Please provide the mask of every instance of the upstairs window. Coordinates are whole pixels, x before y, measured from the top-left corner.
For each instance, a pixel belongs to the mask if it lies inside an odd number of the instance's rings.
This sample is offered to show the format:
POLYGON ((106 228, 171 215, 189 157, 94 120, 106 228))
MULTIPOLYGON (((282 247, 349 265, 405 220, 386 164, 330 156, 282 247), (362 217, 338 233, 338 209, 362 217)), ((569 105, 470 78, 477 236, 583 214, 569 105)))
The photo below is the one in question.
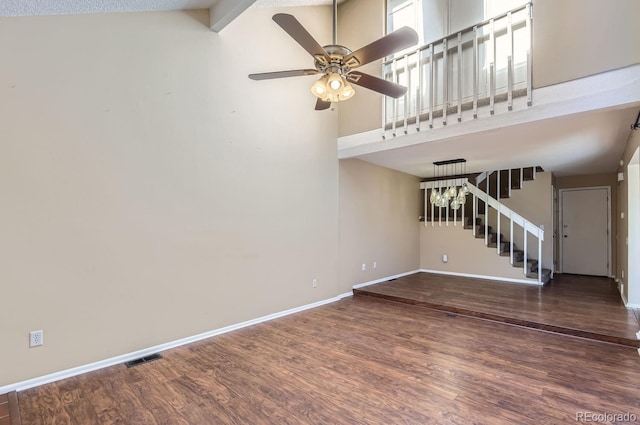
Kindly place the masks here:
POLYGON ((436 41, 450 34, 464 29, 526 4, 530 0, 387 0, 387 34, 404 26, 409 26, 418 32, 420 45, 436 41))

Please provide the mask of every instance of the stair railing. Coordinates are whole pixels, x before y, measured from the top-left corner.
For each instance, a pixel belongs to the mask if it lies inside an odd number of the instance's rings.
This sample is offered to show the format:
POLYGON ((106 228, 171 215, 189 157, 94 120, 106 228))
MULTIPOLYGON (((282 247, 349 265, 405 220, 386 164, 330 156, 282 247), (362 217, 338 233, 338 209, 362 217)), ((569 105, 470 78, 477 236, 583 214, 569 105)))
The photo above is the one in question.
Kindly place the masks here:
POLYGON ((382 65, 382 75, 384 79, 407 86, 408 90, 406 95, 397 99, 383 97, 382 126, 384 138, 388 128, 394 137, 409 133, 409 125, 415 125, 415 130, 420 131, 423 127, 433 128, 438 125, 436 119, 441 120, 441 125, 448 125, 448 113, 460 123, 463 118, 463 110, 470 109, 474 120, 479 117, 479 106, 488 105, 488 115, 495 114, 495 102, 505 102, 509 111, 513 109, 513 98, 526 95, 527 106, 532 105, 532 3, 528 3, 512 10, 451 34, 404 54, 384 61, 382 65))
MULTIPOLYGON (((497 253, 500 254, 500 215, 505 216, 510 222, 510 264, 514 264, 513 240, 514 230, 514 223, 520 226, 523 230, 523 235, 524 239, 523 246, 524 255, 523 262, 523 272, 526 276, 528 272, 528 233, 537 238, 538 244, 538 284, 542 284, 542 243, 544 240, 544 229, 528 220, 491 196, 486 192, 469 182, 467 178, 452 179, 422 182, 420 188, 425 190, 425 216, 430 203, 427 194, 427 189, 435 189, 453 184, 459 187, 465 182, 469 190, 473 197, 472 201, 473 207, 473 235, 476 236, 477 200, 479 199, 485 202, 485 245, 488 245, 488 223, 487 216, 489 207, 494 208, 498 212, 497 245, 497 253)), ((431 203, 431 225, 435 227, 435 206, 431 203)), ((449 226, 449 208, 448 204, 445 210, 446 218, 445 225, 449 226)), ((462 222, 464 223, 465 209, 466 204, 462 204, 461 213, 462 222)), ((439 213, 438 224, 442 226, 442 208, 439 208, 439 213)), ((454 210, 454 225, 457 225, 457 210, 454 210)), ((424 226, 428 225, 429 220, 425 217, 424 226)))

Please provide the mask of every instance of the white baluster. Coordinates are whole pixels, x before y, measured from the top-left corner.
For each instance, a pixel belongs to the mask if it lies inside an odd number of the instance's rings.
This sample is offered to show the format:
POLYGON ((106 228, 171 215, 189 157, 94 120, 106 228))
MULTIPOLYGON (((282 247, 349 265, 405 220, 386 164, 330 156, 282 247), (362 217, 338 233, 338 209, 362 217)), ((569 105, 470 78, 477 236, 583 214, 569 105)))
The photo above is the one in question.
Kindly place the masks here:
POLYGON ((510 220, 510 264, 513 265, 514 261, 514 256, 513 252, 514 244, 513 239, 514 241, 513 234, 513 218, 511 215, 510 220))
POLYGON ((523 262, 524 260, 523 268, 525 276, 527 273, 527 236, 526 221, 523 226, 524 230, 524 243, 523 241, 524 246, 523 251, 524 249, 524 255, 523 262))

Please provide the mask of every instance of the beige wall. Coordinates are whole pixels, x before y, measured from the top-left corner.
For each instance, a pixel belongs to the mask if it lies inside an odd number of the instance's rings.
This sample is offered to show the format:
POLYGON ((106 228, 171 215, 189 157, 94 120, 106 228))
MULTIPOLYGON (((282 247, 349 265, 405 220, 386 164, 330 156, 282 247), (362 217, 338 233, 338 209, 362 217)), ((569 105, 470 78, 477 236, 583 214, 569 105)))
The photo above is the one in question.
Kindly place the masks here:
POLYGON ((534 0, 533 11, 533 86, 537 88, 571 80, 626 66, 640 62, 640 27, 637 23, 637 18, 640 14, 640 1, 634 0, 534 0))
POLYGON ((473 236, 471 229, 464 229, 461 225, 454 226, 451 221, 448 227, 444 223, 440 226, 437 221, 433 227, 429 221, 426 226, 422 222, 420 229, 420 269, 454 273, 460 273, 514 279, 524 279, 523 269, 511 267, 509 257, 498 256, 495 248, 489 248, 484 245, 484 239, 478 239, 473 236), (444 253, 448 256, 448 262, 444 263, 441 258, 444 253))
MULTIPOLYGON (((632 241, 633 235, 630 239, 629 230, 629 224, 630 220, 635 220, 636 226, 640 223, 640 217, 629 217, 629 174, 628 166, 631 159, 640 146, 640 131, 633 131, 629 139, 622 158, 623 165, 619 167, 618 172, 624 172, 625 180, 619 183, 617 193, 618 194, 617 201, 618 208, 616 221, 618 225, 617 251, 618 253, 617 260, 618 270, 621 272, 616 275, 624 285, 624 296, 626 300, 640 306, 640 275, 630 276, 629 271, 631 261, 635 266, 635 270, 638 271, 638 258, 630 258, 627 238, 632 241), (633 288, 631 295, 629 290, 630 286, 633 288), (624 212, 624 219, 620 214, 624 212), (624 270, 624 278, 622 276, 624 270)), ((640 197, 640 193, 636 193, 635 196, 640 197)))
MULTIPOLYGON (((552 269, 554 253, 553 224, 553 207, 552 184, 553 174, 549 172, 537 172, 535 180, 523 182, 522 189, 518 190, 512 190, 511 197, 500 201, 505 205, 535 225, 544 227, 544 240, 542 246, 542 264, 544 268, 552 269)), ((538 259, 538 240, 529 233, 527 240, 527 257, 538 259)), ((522 250, 524 246, 524 232, 519 226, 514 225, 514 242, 518 248, 522 250)), ((510 222, 503 217, 501 224, 501 233, 509 240, 510 222)))
POLYGON ((355 159, 340 160, 339 186, 340 190, 340 291, 344 292, 351 291, 352 285, 419 269, 419 232, 420 197, 419 178, 355 159), (366 263, 366 270, 362 271, 361 265, 366 263), (377 268, 373 268, 373 261, 377 262, 377 268))
MULTIPOLYGON (((247 79, 249 73, 301 66, 310 59, 271 19, 272 9, 250 9, 218 35, 208 29, 208 12, 172 12, 12 18, 0 19, 0 49, 3 53, 0 83, 0 281, 2 285, 0 386, 97 361, 338 295, 338 164, 336 151, 337 119, 334 112, 316 113, 307 78, 257 82, 247 79), (43 329, 45 346, 28 349, 28 332, 43 329), (318 279, 318 288, 312 289, 313 278, 318 279)), ((330 40, 330 7, 290 9, 318 39, 330 40)))
MULTIPOLYGON (((385 0, 350 0, 339 5, 338 30, 338 44, 343 45, 354 51, 376 40, 385 35, 385 0)), ((347 102, 338 103, 339 115, 339 136, 354 134, 374 129, 381 128, 382 96, 376 92, 354 85, 357 94, 347 102)), ((380 77, 381 73, 381 61, 379 60, 357 69, 363 72, 380 77)))
POLYGON ((616 173, 608 173, 606 174, 580 175, 578 176, 562 176, 556 178, 557 190, 591 187, 609 187, 611 192, 611 232, 610 236, 611 244, 611 257, 612 261, 611 265, 612 273, 615 277, 619 275, 617 264, 618 264, 617 258, 618 252, 616 238, 618 234, 618 229, 616 217, 618 216, 618 185, 616 173))

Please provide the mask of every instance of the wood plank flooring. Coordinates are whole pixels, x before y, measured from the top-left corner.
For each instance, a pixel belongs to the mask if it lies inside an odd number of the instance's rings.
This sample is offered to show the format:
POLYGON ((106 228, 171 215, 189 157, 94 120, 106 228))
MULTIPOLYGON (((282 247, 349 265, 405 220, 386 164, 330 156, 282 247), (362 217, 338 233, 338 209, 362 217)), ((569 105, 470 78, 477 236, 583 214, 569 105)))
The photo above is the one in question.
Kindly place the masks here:
POLYGON ((640 358, 635 349, 548 333, 435 311, 430 309, 369 297, 355 297, 163 352, 165 358, 129 369, 119 365, 18 393, 23 425, 147 424, 545 424, 574 423, 578 411, 640 414, 640 358))
POLYGON ((10 425, 10 411, 8 403, 9 402, 8 398, 8 394, 2 394, 4 395, 0 395, 0 425, 10 425))
POLYGON ((17 395, 15 391, 5 394, 0 395, 0 425, 21 425, 19 409, 17 395))
POLYGON ((635 334, 640 328, 640 322, 637 310, 624 308, 614 280, 608 278, 572 275, 556 275, 555 279, 542 287, 537 286, 425 273, 417 273, 402 278, 354 290, 355 295, 365 295, 422 306, 438 310, 575 336, 636 347, 640 347, 640 343, 635 334))

